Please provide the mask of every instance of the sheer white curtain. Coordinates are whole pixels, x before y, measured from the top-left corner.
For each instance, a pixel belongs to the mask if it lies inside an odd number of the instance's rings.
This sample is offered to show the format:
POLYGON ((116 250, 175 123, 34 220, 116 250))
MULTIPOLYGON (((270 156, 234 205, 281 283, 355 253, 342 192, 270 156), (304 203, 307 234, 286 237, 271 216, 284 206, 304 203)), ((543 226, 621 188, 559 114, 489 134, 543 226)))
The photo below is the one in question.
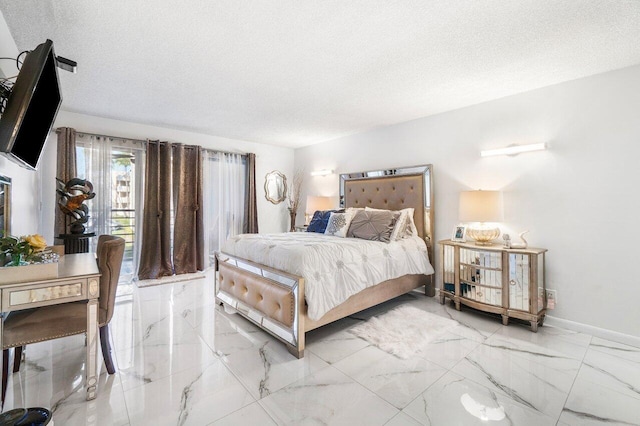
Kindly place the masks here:
POLYGON ((244 212, 244 200, 246 184, 246 162, 241 154, 234 154, 205 151, 203 158, 203 177, 205 236, 205 251, 209 257, 207 265, 213 265, 215 252, 219 250, 225 240, 232 236, 241 234, 243 230, 244 212))
MULTIPOLYGON (((143 142, 104 136, 85 135, 79 133, 76 141, 77 167, 78 177, 89 180, 94 185, 95 198, 87 202, 90 217, 87 226, 87 232, 94 232, 98 235, 109 234, 121 236, 126 240, 125 253, 121 275, 121 280, 132 278, 132 274, 137 268, 141 244, 137 231, 141 229, 143 194, 143 184, 145 157, 145 148, 143 142)), ((97 238, 92 238, 92 251, 96 250, 97 238)))
MULTIPOLYGON (((87 229, 96 233, 97 236, 110 233, 109 222, 111 214, 112 183, 111 178, 111 162, 112 140, 109 138, 90 135, 79 135, 76 144, 78 150, 77 156, 80 160, 77 165, 78 177, 89 180, 93 184, 95 196, 91 201, 87 202, 90 219, 88 223, 87 229)), ((97 238, 92 238, 92 246, 94 250, 97 243, 97 238)))

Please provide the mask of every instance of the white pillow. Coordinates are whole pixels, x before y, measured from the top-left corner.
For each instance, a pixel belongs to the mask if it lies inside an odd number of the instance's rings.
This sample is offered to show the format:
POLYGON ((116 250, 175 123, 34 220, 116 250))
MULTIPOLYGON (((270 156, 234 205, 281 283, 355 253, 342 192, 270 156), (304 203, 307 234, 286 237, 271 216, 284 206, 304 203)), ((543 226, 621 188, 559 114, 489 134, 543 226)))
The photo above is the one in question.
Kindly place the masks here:
MULTIPOLYGON (((397 241, 402 239, 413 235, 417 235, 417 229, 413 220, 414 208, 406 208, 399 211, 391 211, 393 212, 397 212, 401 213, 396 222, 390 238, 391 241, 397 241)), ((376 209, 369 207, 365 207, 365 210, 375 211, 378 210, 386 210, 384 209, 376 209)))
POLYGON ((408 218, 406 231, 405 238, 411 236, 418 236, 418 233, 416 225, 415 225, 413 212, 407 216, 409 217, 408 218))
POLYGON ((327 224, 325 231, 325 235, 333 235, 333 236, 345 238, 350 225, 352 220, 356 213, 356 210, 348 209, 343 213, 338 213, 332 212, 327 224))
POLYGON ((355 216, 355 214, 359 211, 365 210, 365 208, 363 208, 349 207, 345 209, 345 212, 351 212, 352 215, 355 216))

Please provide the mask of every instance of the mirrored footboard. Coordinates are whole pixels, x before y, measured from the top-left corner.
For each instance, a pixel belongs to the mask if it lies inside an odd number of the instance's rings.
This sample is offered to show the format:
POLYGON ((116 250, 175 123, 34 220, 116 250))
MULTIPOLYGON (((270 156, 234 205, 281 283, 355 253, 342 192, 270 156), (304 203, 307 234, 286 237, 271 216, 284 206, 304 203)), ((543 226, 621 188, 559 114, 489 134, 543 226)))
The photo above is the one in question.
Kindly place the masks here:
POLYGON ((304 345, 304 328, 302 315, 304 306, 304 279, 300 277, 243 259, 218 252, 216 256, 218 272, 216 276, 216 298, 271 334, 286 343, 289 351, 299 358, 303 357, 304 345))

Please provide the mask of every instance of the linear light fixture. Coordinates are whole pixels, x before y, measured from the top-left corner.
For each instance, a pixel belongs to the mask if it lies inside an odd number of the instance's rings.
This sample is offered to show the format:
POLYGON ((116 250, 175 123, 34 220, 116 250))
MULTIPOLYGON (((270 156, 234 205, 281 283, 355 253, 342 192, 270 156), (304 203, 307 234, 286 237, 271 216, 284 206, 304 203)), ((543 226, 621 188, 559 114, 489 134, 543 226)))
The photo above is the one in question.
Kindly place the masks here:
POLYGON ((515 145, 503 148, 484 150, 481 151, 481 157, 495 156, 500 155, 516 155, 520 153, 544 150, 546 149, 546 143, 536 143, 538 144, 519 145, 515 145))
POLYGON ((323 170, 318 170, 310 172, 311 176, 324 176, 329 175, 334 173, 334 171, 333 170, 325 169, 321 169, 323 170))

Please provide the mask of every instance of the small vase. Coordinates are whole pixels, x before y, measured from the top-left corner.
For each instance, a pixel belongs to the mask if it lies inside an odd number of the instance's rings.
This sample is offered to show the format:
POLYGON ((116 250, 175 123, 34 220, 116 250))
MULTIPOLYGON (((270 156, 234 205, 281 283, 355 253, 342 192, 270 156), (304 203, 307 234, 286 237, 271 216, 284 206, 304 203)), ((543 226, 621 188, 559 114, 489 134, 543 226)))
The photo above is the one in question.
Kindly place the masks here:
POLYGON ((290 228, 289 232, 294 232, 295 230, 295 223, 297 212, 295 211, 290 210, 290 228))

